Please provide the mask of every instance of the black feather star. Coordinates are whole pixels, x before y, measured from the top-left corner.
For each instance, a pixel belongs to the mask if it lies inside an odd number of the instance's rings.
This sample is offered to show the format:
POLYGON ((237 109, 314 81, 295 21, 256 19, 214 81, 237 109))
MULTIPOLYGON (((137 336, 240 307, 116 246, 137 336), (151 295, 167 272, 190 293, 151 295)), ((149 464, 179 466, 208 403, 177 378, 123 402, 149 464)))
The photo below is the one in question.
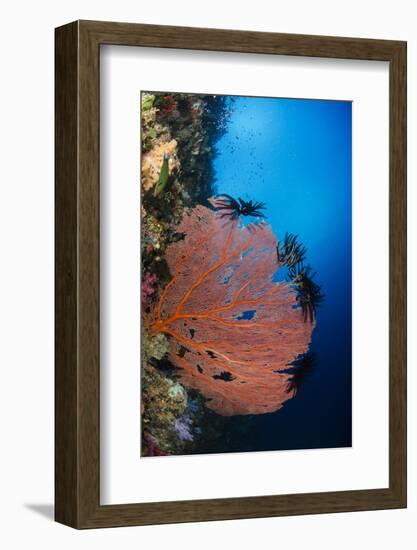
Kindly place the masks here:
POLYGON ((227 194, 222 194, 211 201, 216 210, 221 212, 220 218, 228 218, 232 220, 236 220, 240 216, 265 217, 262 211, 267 207, 264 202, 244 201, 240 196, 237 200, 227 194))
POLYGON ((296 235, 286 233, 284 240, 281 244, 280 241, 277 246, 277 260, 280 265, 285 265, 289 268, 293 268, 297 264, 301 264, 305 259, 307 251, 306 247, 301 243, 298 242, 298 236, 296 235))
POLYGON ((298 357, 291 364, 291 369, 284 371, 292 375, 289 381, 286 389, 286 393, 292 393, 293 397, 298 394, 305 381, 305 380, 317 365, 317 356, 315 352, 310 352, 310 351, 298 357))
POLYGON ((316 283, 313 279, 317 273, 313 273, 311 266, 304 266, 301 264, 297 264, 289 269, 287 280, 296 292, 296 299, 302 311, 304 322, 308 320, 312 323, 316 316, 316 309, 321 306, 325 296, 321 293, 321 286, 316 283))

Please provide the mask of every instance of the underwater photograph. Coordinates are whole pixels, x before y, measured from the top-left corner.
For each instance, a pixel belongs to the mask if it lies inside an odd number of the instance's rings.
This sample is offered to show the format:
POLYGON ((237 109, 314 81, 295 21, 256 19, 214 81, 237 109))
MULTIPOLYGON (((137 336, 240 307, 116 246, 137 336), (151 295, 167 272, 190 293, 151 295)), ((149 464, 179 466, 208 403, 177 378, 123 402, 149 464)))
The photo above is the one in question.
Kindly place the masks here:
POLYGON ((140 401, 141 457, 348 447, 352 446, 352 105, 351 101, 212 95, 147 90, 140 93, 141 145, 140 168, 141 292, 141 370, 140 401))

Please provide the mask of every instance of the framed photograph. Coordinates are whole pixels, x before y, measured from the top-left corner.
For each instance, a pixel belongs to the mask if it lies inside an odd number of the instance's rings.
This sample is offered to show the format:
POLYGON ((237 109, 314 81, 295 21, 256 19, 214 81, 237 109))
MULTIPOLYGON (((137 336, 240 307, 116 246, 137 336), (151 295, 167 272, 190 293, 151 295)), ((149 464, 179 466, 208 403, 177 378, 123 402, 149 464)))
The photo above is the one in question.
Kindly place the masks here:
POLYGON ((76 529, 397 508, 406 507, 406 42, 84 21, 76 21, 56 30, 56 520, 76 529))

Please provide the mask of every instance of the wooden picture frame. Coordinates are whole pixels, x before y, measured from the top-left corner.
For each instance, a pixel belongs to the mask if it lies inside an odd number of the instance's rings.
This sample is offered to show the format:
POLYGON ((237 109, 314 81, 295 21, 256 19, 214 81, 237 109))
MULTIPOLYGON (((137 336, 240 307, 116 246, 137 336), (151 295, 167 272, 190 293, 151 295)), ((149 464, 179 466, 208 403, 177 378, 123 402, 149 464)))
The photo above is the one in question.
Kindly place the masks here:
POLYGON ((406 507, 406 42, 394 41, 267 33, 86 21, 77 21, 56 29, 56 333, 55 409, 56 469, 55 521, 77 528, 92 528, 247 518, 399 508, 406 507), (100 405, 99 306, 99 65, 100 46, 105 44, 267 54, 364 60, 389 61, 390 98, 389 159, 389 227, 390 233, 389 256, 389 487, 380 489, 167 502, 114 505, 100 505, 99 486, 100 405))

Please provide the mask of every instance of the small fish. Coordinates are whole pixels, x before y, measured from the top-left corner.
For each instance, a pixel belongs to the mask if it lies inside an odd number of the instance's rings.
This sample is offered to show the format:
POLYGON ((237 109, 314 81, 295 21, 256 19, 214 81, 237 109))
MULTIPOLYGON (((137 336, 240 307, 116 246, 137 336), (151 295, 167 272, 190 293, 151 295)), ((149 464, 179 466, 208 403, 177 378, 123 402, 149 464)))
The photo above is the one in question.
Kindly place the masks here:
POLYGON ((169 177, 169 155, 165 152, 164 155, 160 173, 159 180, 155 186, 154 193, 155 198, 158 195, 163 192, 167 184, 169 177))

